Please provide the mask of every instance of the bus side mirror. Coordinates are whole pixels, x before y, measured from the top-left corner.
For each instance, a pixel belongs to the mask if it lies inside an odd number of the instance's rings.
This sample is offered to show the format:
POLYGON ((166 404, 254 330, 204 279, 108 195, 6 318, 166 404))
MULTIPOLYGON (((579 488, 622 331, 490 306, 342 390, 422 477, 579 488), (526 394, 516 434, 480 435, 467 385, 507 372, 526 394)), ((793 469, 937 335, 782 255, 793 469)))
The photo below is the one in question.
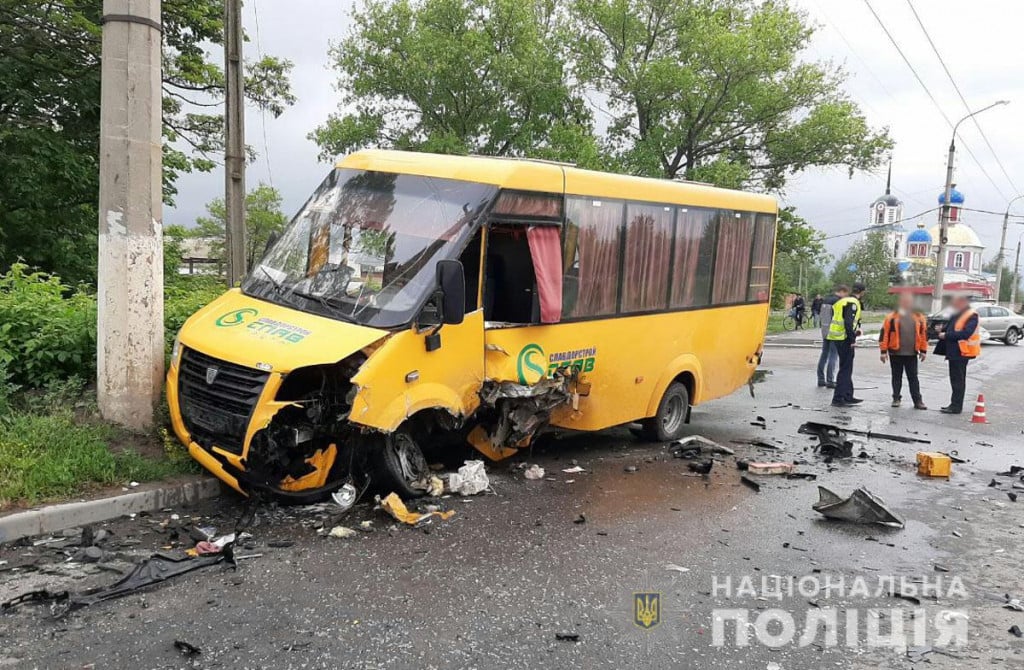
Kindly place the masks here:
POLYGON ((437 265, 437 283, 441 296, 441 321, 445 324, 457 325, 463 322, 465 314, 465 294, 466 290, 464 270, 461 262, 456 260, 440 260, 437 265))

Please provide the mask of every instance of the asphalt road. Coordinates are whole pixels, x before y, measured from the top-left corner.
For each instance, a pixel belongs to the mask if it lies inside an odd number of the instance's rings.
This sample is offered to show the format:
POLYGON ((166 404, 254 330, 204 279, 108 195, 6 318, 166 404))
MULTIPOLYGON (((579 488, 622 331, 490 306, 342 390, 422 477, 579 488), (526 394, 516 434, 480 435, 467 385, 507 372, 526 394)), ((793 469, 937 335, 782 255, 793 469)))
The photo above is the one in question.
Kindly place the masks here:
MULTIPOLYGON (((1018 554, 1024 526, 1024 503, 1009 500, 1015 478, 995 476, 1015 463, 1024 464, 1021 445, 1024 349, 991 344, 969 371, 969 396, 985 391, 990 424, 889 405, 888 372, 871 349, 858 350, 856 381, 864 406, 833 412, 829 393, 814 386, 814 349, 769 347, 764 366, 772 371, 752 400, 746 390, 695 409, 690 430, 736 449, 736 456, 717 455, 710 476, 695 475, 663 445, 639 444, 625 430, 547 437, 525 458, 487 465, 494 493, 433 501, 457 514, 421 528, 404 527, 363 503, 339 522, 354 528, 369 520, 373 530, 342 540, 317 534, 338 521, 330 508, 260 508, 238 568, 208 567, 127 597, 52 619, 44 605, 26 605, 0 617, 0 668, 531 668, 542 667, 747 668, 907 668, 923 661, 942 668, 1024 666, 1024 642, 1006 631, 1012 625, 1024 626, 1024 613, 1003 608, 1004 594, 1024 598, 1018 554), (865 485, 907 522, 903 529, 828 521, 812 510, 821 484, 844 496, 865 485), (810 420, 933 440, 929 447, 853 437, 865 457, 824 462, 796 428, 810 420), (759 476, 760 493, 741 483, 736 459, 797 461, 799 471, 817 475, 817 481, 759 476), (949 480, 917 477, 913 457, 921 447, 954 452, 963 460, 949 480), (634 623, 634 593, 660 593, 660 622, 646 629, 634 623), (550 477, 541 481, 525 480, 518 462, 539 463, 550 477), (881 592, 891 579, 908 597, 915 588, 927 591, 918 603, 881 592), (840 625, 834 641, 814 622, 834 616, 840 625), (174 640, 185 640, 202 651, 190 659, 174 648, 174 640), (774 451, 732 442, 752 439, 774 443, 774 451), (739 640, 733 620, 746 617, 739 640), (902 621, 903 635, 889 635, 902 621), (585 472, 562 473, 575 464, 585 472)), ((108 552, 98 566, 66 561, 76 540, 0 548, 0 601, 41 586, 79 590, 113 582, 114 572, 158 548, 190 544, 182 532, 176 541, 168 527, 195 524, 230 531, 242 509, 238 499, 227 496, 201 507, 112 522, 108 552)), ((944 362, 930 359, 922 369, 926 403, 936 409, 947 401, 944 362)))

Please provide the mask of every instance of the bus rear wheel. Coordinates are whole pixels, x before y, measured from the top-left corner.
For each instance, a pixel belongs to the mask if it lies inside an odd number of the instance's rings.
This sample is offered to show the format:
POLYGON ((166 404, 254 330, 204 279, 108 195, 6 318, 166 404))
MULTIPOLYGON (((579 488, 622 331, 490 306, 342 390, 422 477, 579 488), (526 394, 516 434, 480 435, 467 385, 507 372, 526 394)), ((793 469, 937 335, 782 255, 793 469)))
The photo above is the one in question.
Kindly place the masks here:
POLYGON ((687 422, 690 407, 688 389, 683 383, 673 382, 667 389, 661 400, 656 415, 641 422, 638 434, 645 440, 663 442, 672 441, 680 438, 687 422))

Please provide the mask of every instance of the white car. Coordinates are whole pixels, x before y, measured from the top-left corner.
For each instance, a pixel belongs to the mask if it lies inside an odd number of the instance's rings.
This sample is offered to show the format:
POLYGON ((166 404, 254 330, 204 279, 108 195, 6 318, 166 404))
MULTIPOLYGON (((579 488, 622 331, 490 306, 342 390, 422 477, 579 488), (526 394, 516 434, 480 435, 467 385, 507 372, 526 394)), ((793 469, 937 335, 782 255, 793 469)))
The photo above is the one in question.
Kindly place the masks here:
MULTIPOLYGON (((1011 346, 1018 344, 1024 335, 1024 317, 1020 316, 1001 306, 977 303, 972 307, 978 312, 981 331, 982 341, 997 340, 1011 346)), ((928 339, 937 339, 937 328, 945 328, 953 311, 948 307, 942 311, 928 317, 928 339)))

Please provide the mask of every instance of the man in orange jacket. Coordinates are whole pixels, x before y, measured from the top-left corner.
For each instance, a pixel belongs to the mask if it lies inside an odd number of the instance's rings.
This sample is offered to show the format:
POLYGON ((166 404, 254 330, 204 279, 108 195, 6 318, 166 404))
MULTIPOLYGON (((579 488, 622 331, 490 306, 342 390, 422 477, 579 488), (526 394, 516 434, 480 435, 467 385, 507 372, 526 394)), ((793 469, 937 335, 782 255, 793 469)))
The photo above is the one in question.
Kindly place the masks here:
POLYGON ((885 317, 879 337, 881 359, 884 364, 888 360, 891 367, 893 396, 892 407, 899 407, 901 403, 902 380, 905 372, 915 409, 923 410, 927 409, 922 400, 918 372, 918 361, 924 362, 927 353, 928 343, 926 333, 926 317, 913 309, 913 296, 908 293, 901 293, 899 299, 898 309, 885 317))

